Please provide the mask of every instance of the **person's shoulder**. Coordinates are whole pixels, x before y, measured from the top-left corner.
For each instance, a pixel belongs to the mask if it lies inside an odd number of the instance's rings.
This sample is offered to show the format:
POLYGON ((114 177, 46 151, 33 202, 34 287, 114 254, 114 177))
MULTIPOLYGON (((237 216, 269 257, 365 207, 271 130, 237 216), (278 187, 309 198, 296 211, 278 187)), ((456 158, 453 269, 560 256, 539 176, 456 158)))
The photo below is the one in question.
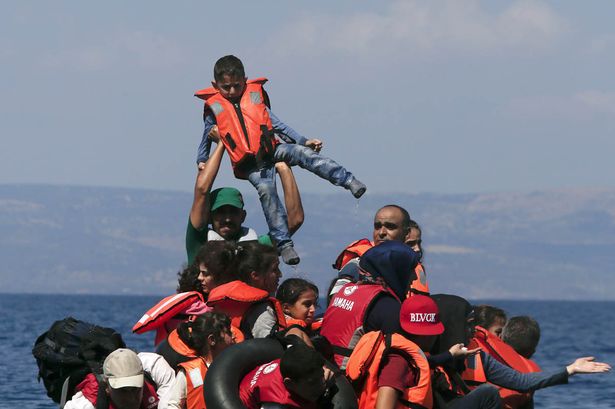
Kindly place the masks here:
POLYGON ((66 409, 95 409, 95 406, 85 397, 81 391, 75 394, 69 401, 67 401, 64 407, 66 409))

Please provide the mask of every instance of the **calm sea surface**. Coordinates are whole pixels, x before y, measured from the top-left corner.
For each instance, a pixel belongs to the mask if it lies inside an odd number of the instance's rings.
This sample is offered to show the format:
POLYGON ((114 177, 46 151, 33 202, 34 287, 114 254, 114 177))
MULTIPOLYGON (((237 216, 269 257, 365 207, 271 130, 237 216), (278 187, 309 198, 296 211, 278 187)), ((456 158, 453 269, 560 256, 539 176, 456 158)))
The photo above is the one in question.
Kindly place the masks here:
MULTIPOLYGON (((128 346, 139 351, 151 351, 153 347, 153 335, 135 335, 131 333, 131 327, 145 311, 162 297, 152 296, 139 296, 15 295, 0 294, 0 345, 2 352, 0 356, 0 408, 52 408, 57 407, 46 395, 43 385, 37 382, 37 369, 31 350, 35 339, 55 321, 70 316, 104 326, 112 327, 121 332, 128 346)), ((532 315, 541 324, 542 338, 534 360, 545 370, 558 370, 578 357, 591 355, 602 361, 615 365, 615 302, 508 301, 496 301, 490 303, 506 310, 509 316, 518 315, 532 315)), ((537 391, 535 400, 537 408, 615 408, 615 372, 601 375, 579 375, 572 377, 569 384, 537 391)))

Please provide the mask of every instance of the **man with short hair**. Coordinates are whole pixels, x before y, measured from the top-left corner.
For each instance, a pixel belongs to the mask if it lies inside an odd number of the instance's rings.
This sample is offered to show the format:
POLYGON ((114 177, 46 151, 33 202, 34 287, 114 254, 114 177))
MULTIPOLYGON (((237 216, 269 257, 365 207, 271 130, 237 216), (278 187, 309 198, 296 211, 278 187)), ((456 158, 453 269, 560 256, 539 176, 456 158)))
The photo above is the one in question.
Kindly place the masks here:
POLYGON ((120 348, 108 355, 103 364, 103 372, 102 379, 98 379, 94 374, 90 374, 74 389, 78 392, 65 404, 64 409, 93 409, 101 407, 105 408, 109 407, 125 409, 143 409, 166 408, 168 395, 175 378, 175 372, 169 365, 162 356, 152 353, 136 353, 130 349, 120 348), (104 393, 99 393, 99 388, 104 388, 104 393))
MULTIPOLYGON (((205 163, 200 163, 195 185, 194 196, 186 232, 186 245, 188 264, 192 263, 201 246, 210 240, 229 240, 240 241, 257 240, 262 243, 272 245, 272 241, 268 235, 257 236, 254 230, 242 226, 246 216, 242 195, 237 189, 228 187, 216 189, 210 193, 220 165, 225 149, 223 144, 218 143, 214 152, 205 163), (207 226, 211 223, 211 229, 207 226)), ((276 170, 280 177, 283 189, 288 217, 289 230, 292 235, 302 224, 304 215, 299 192, 293 175, 289 166, 282 162, 276 164, 276 170)), ((217 128, 213 127, 209 135, 214 141, 218 139, 217 128)))
POLYGON ((540 328, 538 322, 529 316, 517 316, 509 319, 507 323, 505 324, 501 334, 502 340, 509 345, 518 353, 527 359, 531 358, 535 352, 540 339, 540 328))

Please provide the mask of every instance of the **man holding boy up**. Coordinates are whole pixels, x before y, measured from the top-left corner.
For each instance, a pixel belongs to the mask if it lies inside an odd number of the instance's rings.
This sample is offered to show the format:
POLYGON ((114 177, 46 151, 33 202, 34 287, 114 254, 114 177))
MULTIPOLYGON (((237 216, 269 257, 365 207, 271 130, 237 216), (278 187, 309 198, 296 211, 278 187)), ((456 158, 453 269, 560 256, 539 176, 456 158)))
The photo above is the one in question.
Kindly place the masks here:
POLYGON ((231 159, 235 176, 241 179, 247 179, 257 189, 263 210, 272 236, 285 263, 296 264, 300 261, 290 237, 286 212, 277 194, 275 183, 275 174, 274 163, 285 162, 289 165, 298 165, 335 184, 350 190, 357 199, 366 191, 366 186, 355 178, 351 173, 334 161, 318 154, 322 147, 322 142, 317 139, 307 139, 282 122, 270 111, 268 97, 262 86, 267 80, 263 78, 247 80, 242 62, 235 56, 229 55, 219 59, 214 66, 214 76, 213 87, 198 91, 195 95, 205 101, 204 121, 205 125, 203 140, 199 149, 199 163, 207 160, 211 144, 208 135, 216 125, 220 139, 231 159), (279 135, 286 143, 281 145, 274 135, 279 135))

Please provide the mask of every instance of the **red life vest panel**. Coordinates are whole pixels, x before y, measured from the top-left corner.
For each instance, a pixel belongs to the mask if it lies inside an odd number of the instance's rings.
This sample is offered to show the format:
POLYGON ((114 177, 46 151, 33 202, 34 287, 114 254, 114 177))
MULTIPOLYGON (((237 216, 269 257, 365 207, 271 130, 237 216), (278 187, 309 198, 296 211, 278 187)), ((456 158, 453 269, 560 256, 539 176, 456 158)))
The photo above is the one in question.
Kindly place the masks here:
POLYGON ((166 297, 160 301, 146 312, 133 327, 132 331, 139 334, 153 330, 158 330, 156 336, 155 345, 157 345, 165 339, 168 334, 164 325, 170 320, 182 313, 197 301, 204 302, 204 296, 199 292, 193 291, 175 294, 166 297))
POLYGON ((280 371, 280 359, 261 365, 247 374, 240 383, 239 387, 240 397, 244 405, 249 409, 260 409, 262 403, 277 403, 289 408, 317 408, 316 404, 305 400, 298 396, 291 394, 286 388, 283 382, 283 378, 280 371))
POLYGON ((272 162, 273 155, 277 141, 274 135, 273 128, 269 114, 267 110, 266 99, 262 85, 267 82, 267 78, 258 78, 247 81, 244 91, 238 103, 233 103, 222 96, 219 91, 212 87, 196 91, 195 96, 205 101, 206 109, 210 109, 215 116, 221 141, 224 145, 231 161, 236 178, 246 179, 249 172, 272 162))
MULTIPOLYGON (((534 362, 518 354, 511 346, 507 344, 498 337, 482 327, 476 326, 475 336, 472 341, 483 350, 501 363, 523 373, 537 372, 541 371, 540 367, 534 362)), ((503 401, 503 407, 509 409, 517 408, 522 406, 531 400, 534 392, 528 392, 524 393, 509 389, 498 387, 503 401)))
MULTIPOLYGON (((207 305, 213 307, 214 311, 226 314, 230 319, 233 333, 236 337, 235 341, 240 343, 244 339, 237 339, 237 335, 240 329, 244 317, 252 307, 261 302, 268 302, 274 309, 276 316, 277 324, 280 329, 286 328, 286 323, 283 311, 280 302, 265 291, 251 286, 239 280, 236 280, 213 288, 209 294, 207 305)), ((242 334, 245 339, 253 338, 251 334, 242 334)))
MULTIPOLYGON (((374 246, 374 243, 365 238, 362 239, 358 240, 351 243, 340 253, 332 266, 337 270, 341 269, 351 260, 355 258, 360 257, 368 250, 374 246)), ((429 288, 425 271, 421 263, 417 263, 415 269, 416 279, 411 282, 410 287, 410 293, 414 292, 425 295, 429 295, 429 288)))
POLYGON ((180 364, 178 365, 183 368, 186 378, 186 385, 187 389, 186 400, 186 409, 205 409, 206 407, 204 399, 203 387, 204 379, 206 375, 208 367, 206 361, 202 356, 197 358, 180 364))
POLYGON ((415 408, 419 407, 431 409, 433 405, 433 398, 431 384, 431 372, 426 356, 418 346, 400 334, 383 335, 379 330, 368 333, 361 337, 347 363, 346 374, 355 385, 360 386, 359 409, 370 409, 375 407, 378 394, 378 381, 383 357, 391 350, 401 351, 408 360, 408 364, 418 370, 418 381, 416 385, 406 390, 401 396, 396 407, 400 408, 411 407, 415 408))
MULTIPOLYGON (((76 391, 81 391, 83 395, 95 408, 99 409, 98 403, 99 383, 94 374, 89 373, 81 383, 76 386, 76 391)), ((143 395, 141 403, 141 409, 154 409, 158 407, 159 399, 156 391, 156 387, 152 383, 147 376, 144 379, 143 395)), ((109 409, 115 409, 113 404, 107 396, 108 406, 109 409)))
POLYGON ((393 294, 380 285, 376 284, 349 283, 343 286, 332 299, 324 315, 320 333, 322 336, 326 337, 333 347, 335 353, 334 357, 336 364, 343 370, 352 351, 351 351, 365 332, 363 328, 364 320, 368 309, 381 294, 393 294))

